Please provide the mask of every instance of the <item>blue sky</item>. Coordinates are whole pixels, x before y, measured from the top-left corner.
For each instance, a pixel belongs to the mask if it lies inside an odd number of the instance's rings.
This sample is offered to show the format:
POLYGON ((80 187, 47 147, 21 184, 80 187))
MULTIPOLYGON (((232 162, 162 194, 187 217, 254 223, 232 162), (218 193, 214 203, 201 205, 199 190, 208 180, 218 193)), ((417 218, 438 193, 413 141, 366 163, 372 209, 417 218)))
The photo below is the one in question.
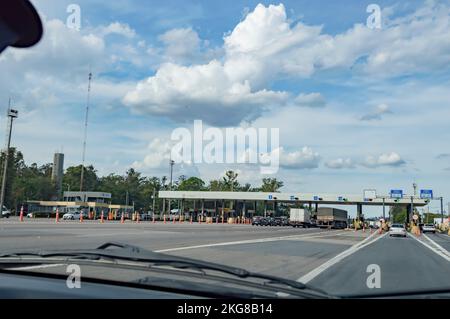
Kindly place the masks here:
MULTIPOLYGON (((285 191, 349 193, 360 193, 365 188, 375 188, 383 194, 394 188, 401 188, 410 194, 413 180, 422 188, 433 188, 438 195, 450 198, 450 121, 450 89, 450 1, 376 1, 381 9, 382 29, 369 29, 366 24, 368 5, 374 1, 233 1, 232 5, 222 1, 76 1, 81 9, 81 29, 77 31, 66 27, 67 6, 75 1, 34 0, 35 5, 44 21, 45 33, 42 42, 28 51, 9 49, 0 56, 0 100, 6 101, 10 95, 21 116, 16 123, 13 144, 23 151, 27 162, 47 163, 51 160, 53 151, 62 150, 66 155, 66 166, 80 164, 87 74, 90 67, 94 75, 86 162, 94 164, 100 174, 121 173, 132 166, 147 175, 167 176, 171 132, 178 127, 191 127, 194 119, 202 119, 206 126, 222 128, 232 126, 280 128, 281 167, 277 177, 285 182, 285 191)), ((217 178, 228 168, 239 170, 241 182, 259 183, 262 177, 256 165, 182 164, 176 166, 175 175, 198 175, 206 180, 217 178)))

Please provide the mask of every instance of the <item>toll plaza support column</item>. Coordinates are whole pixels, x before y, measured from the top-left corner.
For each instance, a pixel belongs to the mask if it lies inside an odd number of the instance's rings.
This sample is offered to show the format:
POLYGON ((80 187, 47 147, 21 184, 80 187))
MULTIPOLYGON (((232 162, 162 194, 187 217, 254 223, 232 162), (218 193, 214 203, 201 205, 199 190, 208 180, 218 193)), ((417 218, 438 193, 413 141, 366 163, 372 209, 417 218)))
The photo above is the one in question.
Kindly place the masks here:
POLYGON ((410 220, 411 220, 411 216, 413 211, 413 208, 411 204, 408 204, 407 207, 407 211, 405 223, 409 224, 410 220))
POLYGON ((200 218, 203 218, 204 212, 204 199, 202 199, 201 202, 201 215, 202 217, 200 218))
POLYGON ((360 220, 361 219, 362 211, 362 204, 357 204, 357 220, 360 220))
POLYGON ((221 215, 222 213, 222 223, 223 223, 225 218, 224 213, 225 200, 222 200, 221 211, 222 211, 221 215))
POLYGON ((244 220, 246 216, 246 202, 244 199, 242 209, 242 220, 244 220))
POLYGON ((166 200, 167 199, 163 198, 162 209, 162 213, 161 211, 162 215, 165 215, 166 212, 165 209, 166 200))
POLYGON ((267 201, 264 201, 264 217, 267 217, 267 201))

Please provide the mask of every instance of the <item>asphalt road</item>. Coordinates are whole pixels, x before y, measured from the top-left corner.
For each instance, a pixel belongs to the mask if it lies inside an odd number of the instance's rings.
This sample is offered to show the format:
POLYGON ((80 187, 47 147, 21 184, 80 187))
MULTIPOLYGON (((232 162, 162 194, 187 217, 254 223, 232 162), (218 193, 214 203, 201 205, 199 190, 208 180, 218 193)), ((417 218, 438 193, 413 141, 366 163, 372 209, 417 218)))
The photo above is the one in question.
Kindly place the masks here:
POLYGON ((412 237, 402 238, 392 238, 367 231, 306 229, 300 229, 288 227, 253 227, 249 225, 193 224, 186 223, 182 224, 142 222, 138 224, 128 221, 124 224, 113 222, 86 221, 82 224, 76 221, 62 221, 57 224, 52 220, 26 220, 22 224, 16 219, 1 219, 0 224, 0 252, 17 250, 94 248, 106 242, 113 241, 135 245, 147 249, 229 265, 300 281, 338 295, 359 294, 367 294, 408 290, 450 287, 450 237, 442 234, 428 234, 417 239, 412 237), (367 279, 370 274, 367 270, 368 265, 378 265, 380 272, 380 288, 368 288, 367 279))

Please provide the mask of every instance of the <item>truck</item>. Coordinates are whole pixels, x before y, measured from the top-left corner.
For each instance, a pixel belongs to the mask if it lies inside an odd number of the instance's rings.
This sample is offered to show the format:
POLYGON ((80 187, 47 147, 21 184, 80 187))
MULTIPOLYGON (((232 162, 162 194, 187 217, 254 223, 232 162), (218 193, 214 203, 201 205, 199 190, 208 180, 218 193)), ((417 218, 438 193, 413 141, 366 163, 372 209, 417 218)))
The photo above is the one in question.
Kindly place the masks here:
POLYGON ((311 227, 311 214, 309 210, 308 209, 300 208, 290 208, 290 213, 289 224, 294 227, 301 227, 305 228, 307 227, 311 227))
POLYGON ((318 227, 324 228, 343 229, 347 227, 348 213, 347 211, 335 208, 329 207, 320 207, 317 211, 316 223, 318 227))

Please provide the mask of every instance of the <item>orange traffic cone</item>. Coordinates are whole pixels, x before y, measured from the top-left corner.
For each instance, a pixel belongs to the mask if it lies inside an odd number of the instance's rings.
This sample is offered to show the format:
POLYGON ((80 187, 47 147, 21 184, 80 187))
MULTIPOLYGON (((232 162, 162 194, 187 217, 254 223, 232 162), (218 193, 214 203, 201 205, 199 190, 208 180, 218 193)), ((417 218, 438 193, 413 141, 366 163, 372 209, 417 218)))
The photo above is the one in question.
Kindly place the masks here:
POLYGON ((155 216, 153 214, 152 223, 156 223, 155 218, 155 216))
POLYGON ((163 220, 165 221, 163 221, 165 225, 166 223, 166 215, 164 213, 164 217, 163 220))
POLYGON ((59 223, 59 211, 57 208, 56 212, 56 216, 55 221, 57 223, 59 223))
POLYGON ((83 212, 81 212, 80 215, 80 221, 79 219, 80 223, 83 223, 83 212))
POLYGON ((20 219, 19 217, 21 223, 22 221, 23 223, 23 207, 22 205, 20 212, 20 219))
POLYGON ((100 222, 103 223, 104 223, 104 213, 102 209, 100 222))
POLYGON ((121 216, 121 222, 120 220, 121 224, 124 224, 124 220, 125 222, 124 218, 124 214, 122 211, 121 216))
POLYGON ((138 212, 136 215, 136 223, 140 223, 140 215, 138 212))
POLYGON ((190 224, 192 224, 193 223, 192 214, 190 217, 190 224))

